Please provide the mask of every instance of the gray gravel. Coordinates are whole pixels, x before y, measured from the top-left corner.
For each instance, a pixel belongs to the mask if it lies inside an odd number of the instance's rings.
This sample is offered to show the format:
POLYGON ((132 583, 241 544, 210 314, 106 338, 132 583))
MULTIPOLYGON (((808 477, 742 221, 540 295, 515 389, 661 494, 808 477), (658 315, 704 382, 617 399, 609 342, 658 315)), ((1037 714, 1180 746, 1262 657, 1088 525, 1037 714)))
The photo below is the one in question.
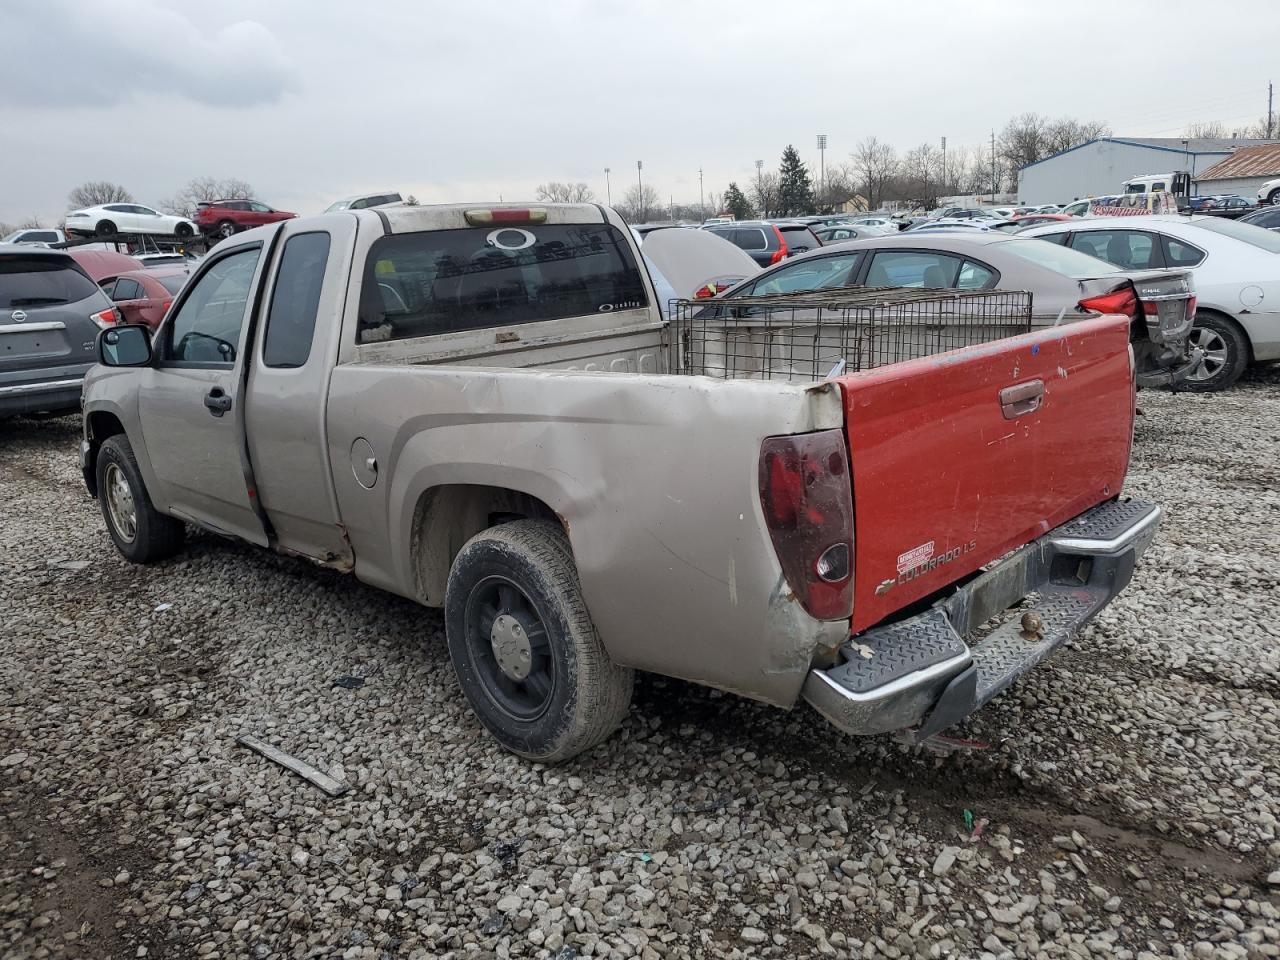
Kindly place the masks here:
POLYGON ((641 678, 632 715, 616 739, 568 766, 533 766, 497 750, 468 712, 451 678, 439 616, 327 571, 197 534, 185 556, 152 569, 130 568, 117 557, 77 478, 74 420, 0 423, 0 683, 0 957, 432 957, 1179 956, 1280 957, 1280 602, 1275 561, 1280 519, 1280 370, 1256 371, 1226 396, 1143 394, 1130 492, 1162 501, 1169 517, 1132 586, 1083 637, 956 732, 990 747, 938 757, 882 738, 854 740, 833 733, 807 708, 788 714, 672 680, 641 678), (353 785, 335 800, 233 741, 250 731, 353 785), (971 841, 965 811, 985 830, 971 841))

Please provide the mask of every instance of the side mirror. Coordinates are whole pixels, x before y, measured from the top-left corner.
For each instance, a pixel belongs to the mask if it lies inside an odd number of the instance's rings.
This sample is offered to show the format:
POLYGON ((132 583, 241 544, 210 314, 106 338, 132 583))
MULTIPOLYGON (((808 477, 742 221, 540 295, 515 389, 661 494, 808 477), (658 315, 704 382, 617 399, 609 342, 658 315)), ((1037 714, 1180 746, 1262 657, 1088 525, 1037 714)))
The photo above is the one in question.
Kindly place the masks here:
POLYGON ((112 367, 140 367, 149 365, 152 358, 151 338, 149 328, 143 325, 120 325, 105 329, 98 335, 98 353, 101 364, 112 367))

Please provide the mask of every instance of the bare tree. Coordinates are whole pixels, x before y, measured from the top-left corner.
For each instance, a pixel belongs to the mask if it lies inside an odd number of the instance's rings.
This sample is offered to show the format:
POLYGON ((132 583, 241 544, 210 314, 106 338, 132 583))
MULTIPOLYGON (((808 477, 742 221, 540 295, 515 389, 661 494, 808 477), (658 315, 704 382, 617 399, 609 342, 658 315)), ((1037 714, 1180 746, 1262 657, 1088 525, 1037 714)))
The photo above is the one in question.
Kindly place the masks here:
POLYGON ((863 185, 869 209, 876 209, 884 202, 886 189, 899 170, 899 162, 895 149, 889 144, 880 142, 876 137, 872 136, 859 142, 851 155, 853 170, 858 181, 863 185))
POLYGON ((134 197, 124 186, 107 181, 90 181, 75 187, 68 195, 68 209, 70 210, 110 203, 134 202, 134 197))
POLYGON ((661 213, 663 208, 659 193, 652 185, 645 184, 642 189, 639 184, 628 189, 621 204, 616 207, 618 211, 628 223, 642 223, 647 222, 654 216, 661 213))
POLYGON ((768 217, 772 213, 776 214, 779 206, 779 179, 777 174, 760 171, 756 176, 751 186, 751 192, 755 201, 755 205, 761 212, 761 217, 768 217))
POLYGON ((1182 136, 1189 139, 1208 138, 1223 138, 1231 135, 1223 123, 1216 121, 1202 121, 1189 123, 1183 132, 1182 136))
POLYGON ((592 201, 595 197, 594 192, 585 182, 572 183, 552 181, 538 186, 536 192, 537 199, 546 202, 575 203, 584 203, 592 201))
POLYGON ((1042 115, 1032 112, 1027 112, 1013 118, 1008 122, 999 137, 998 146, 1001 156, 1009 166, 1016 169, 1040 160, 1050 152, 1050 142, 1049 133, 1050 121, 1042 115))
POLYGON ((936 207, 941 185, 940 150, 929 141, 915 148, 904 155, 901 166, 901 187, 910 199, 920 204, 927 210, 936 207))
POLYGON ((173 197, 161 202, 160 207, 167 212, 190 219, 195 216, 200 202, 224 199, 252 199, 256 195, 253 187, 245 181, 235 178, 200 177, 191 180, 178 191, 173 197))

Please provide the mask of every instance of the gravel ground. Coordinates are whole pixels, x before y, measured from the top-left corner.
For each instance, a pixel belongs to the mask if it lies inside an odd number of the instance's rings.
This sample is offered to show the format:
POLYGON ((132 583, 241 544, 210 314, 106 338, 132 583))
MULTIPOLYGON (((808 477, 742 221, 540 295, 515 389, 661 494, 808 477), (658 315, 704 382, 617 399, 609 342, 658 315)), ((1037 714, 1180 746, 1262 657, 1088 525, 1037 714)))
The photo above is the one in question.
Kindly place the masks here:
POLYGON ((469 713, 452 679, 438 615, 310 565, 196 534, 183 558, 144 570, 119 560, 77 478, 74 419, 0 423, 0 682, 0 957, 498 957, 1111 956, 1280 957, 1280 602, 1275 561, 1280 521, 1280 369, 1257 371, 1226 396, 1144 394, 1129 492, 1161 501, 1169 516, 1132 585, 1082 637, 957 731, 990 747, 939 756, 880 738, 854 740, 835 734, 805 707, 788 714, 676 681, 641 677, 629 722, 607 745, 559 769, 533 766, 496 749, 469 713), (250 731, 353 784, 335 800, 233 741, 250 731))

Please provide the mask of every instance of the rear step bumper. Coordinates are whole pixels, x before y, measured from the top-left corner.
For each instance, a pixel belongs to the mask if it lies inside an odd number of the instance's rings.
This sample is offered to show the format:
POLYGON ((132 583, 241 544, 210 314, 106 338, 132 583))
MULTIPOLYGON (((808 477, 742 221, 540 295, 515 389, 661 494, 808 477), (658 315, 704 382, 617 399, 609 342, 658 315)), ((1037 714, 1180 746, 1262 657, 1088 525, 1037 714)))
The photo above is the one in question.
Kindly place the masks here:
POLYGON ((1109 502, 1094 508, 1014 552, 922 614, 854 636, 841 647, 837 666, 809 671, 802 696, 840 730, 854 735, 902 731, 917 742, 946 729, 978 709, 1046 658, 1094 616, 1129 583, 1137 561, 1154 539, 1162 511, 1154 504, 1131 500, 1109 502), (1025 607, 982 638, 974 635, 987 621, 1026 599, 1025 607))

